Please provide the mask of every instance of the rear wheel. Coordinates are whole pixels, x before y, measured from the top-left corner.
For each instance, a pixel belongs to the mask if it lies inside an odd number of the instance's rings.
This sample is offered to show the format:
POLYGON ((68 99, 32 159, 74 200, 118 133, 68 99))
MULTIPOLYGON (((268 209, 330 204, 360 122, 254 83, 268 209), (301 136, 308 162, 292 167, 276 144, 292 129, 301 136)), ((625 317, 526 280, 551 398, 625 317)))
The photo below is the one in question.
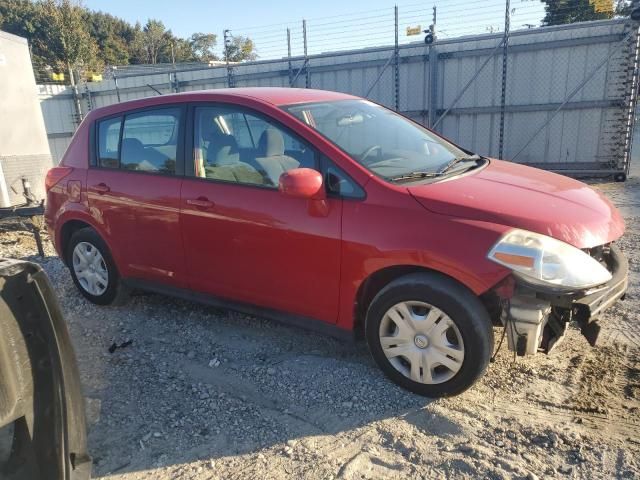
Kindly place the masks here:
POLYGON ((492 326, 485 308, 476 296, 465 287, 450 278, 434 273, 422 273, 408 275, 392 282, 378 293, 368 309, 366 321, 366 335, 370 350, 375 360, 386 375, 397 384, 415 393, 430 397, 438 397, 458 394, 470 387, 485 371, 491 355, 493 344, 492 326))
POLYGON ((83 228, 73 234, 67 246, 67 260, 74 283, 83 295, 92 302, 101 305, 116 303, 122 303, 127 298, 127 290, 121 281, 115 264, 107 246, 100 236, 91 228, 83 228))

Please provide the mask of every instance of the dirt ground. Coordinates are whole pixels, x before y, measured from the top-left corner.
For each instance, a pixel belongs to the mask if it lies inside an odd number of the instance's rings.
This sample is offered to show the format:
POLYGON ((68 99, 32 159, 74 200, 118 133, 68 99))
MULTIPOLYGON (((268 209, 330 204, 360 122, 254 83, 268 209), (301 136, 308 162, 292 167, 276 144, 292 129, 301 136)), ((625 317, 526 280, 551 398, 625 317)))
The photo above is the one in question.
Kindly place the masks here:
MULTIPOLYGON (((87 404, 95 478, 118 480, 151 479, 265 479, 301 478, 318 479, 441 478, 640 478, 640 177, 621 183, 596 183, 621 209, 627 221, 627 233, 619 243, 630 260, 631 284, 626 300, 616 305, 603 319, 599 345, 592 349, 574 328, 553 354, 515 360, 504 347, 484 377, 473 389, 455 398, 432 401, 410 394, 387 381, 373 363, 363 342, 348 345, 327 337, 261 319, 150 294, 135 296, 123 307, 97 307, 84 300, 73 286, 70 276, 46 240, 47 258, 37 259, 31 235, 21 232, 0 233, 0 255, 40 261, 52 280, 75 342, 87 404), (109 346, 131 340, 133 344, 109 354, 109 346)), ((496 342, 502 330, 495 329, 496 342)))

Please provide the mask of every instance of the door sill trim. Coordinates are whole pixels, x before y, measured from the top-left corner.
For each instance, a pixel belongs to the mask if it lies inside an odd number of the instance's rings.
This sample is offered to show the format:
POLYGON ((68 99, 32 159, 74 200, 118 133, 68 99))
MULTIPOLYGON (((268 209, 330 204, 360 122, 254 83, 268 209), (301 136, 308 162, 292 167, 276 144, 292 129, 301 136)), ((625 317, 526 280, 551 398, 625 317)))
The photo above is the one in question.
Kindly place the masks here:
POLYGON ((355 336, 354 331, 344 329, 332 324, 310 317, 288 313, 280 310, 263 307, 251 304, 227 299, 195 291, 170 286, 155 282, 131 278, 123 278, 122 280, 128 287, 178 298, 198 303, 235 311, 259 317, 267 318, 277 322, 330 336, 343 341, 355 342, 355 336))

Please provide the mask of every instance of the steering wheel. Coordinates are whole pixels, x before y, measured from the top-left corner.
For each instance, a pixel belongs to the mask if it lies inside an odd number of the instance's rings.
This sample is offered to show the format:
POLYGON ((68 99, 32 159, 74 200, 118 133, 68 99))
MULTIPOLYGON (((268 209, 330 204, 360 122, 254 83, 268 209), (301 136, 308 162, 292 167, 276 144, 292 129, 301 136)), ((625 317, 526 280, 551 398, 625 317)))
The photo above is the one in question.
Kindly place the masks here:
POLYGON ((360 160, 363 164, 365 161, 374 151, 379 150, 381 151, 381 146, 379 145, 373 145, 364 151, 360 156, 360 160))

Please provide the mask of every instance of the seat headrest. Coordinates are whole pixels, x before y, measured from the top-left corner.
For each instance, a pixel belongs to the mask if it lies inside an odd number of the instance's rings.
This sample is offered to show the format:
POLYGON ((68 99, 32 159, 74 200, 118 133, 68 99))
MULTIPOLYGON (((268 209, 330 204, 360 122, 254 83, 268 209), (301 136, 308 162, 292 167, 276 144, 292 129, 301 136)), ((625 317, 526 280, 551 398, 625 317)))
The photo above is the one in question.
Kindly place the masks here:
POLYGON ((212 144, 209 148, 213 155, 209 155, 209 162, 219 166, 222 165, 230 165, 238 163, 240 159, 240 157, 236 139, 231 135, 221 135, 214 139, 212 144))
POLYGON ((200 125, 201 137, 203 140, 210 141, 225 134, 221 131, 219 126, 214 122, 215 116, 212 117, 203 115, 200 120, 200 125))
POLYGON ((268 127, 262 134, 259 140, 258 148, 260 156, 264 157, 279 156, 284 155, 284 139, 280 131, 274 128, 268 127))
POLYGON ((123 155, 137 155, 144 151, 144 146, 140 140, 136 138, 124 138, 122 141, 122 147, 121 145, 123 155))

